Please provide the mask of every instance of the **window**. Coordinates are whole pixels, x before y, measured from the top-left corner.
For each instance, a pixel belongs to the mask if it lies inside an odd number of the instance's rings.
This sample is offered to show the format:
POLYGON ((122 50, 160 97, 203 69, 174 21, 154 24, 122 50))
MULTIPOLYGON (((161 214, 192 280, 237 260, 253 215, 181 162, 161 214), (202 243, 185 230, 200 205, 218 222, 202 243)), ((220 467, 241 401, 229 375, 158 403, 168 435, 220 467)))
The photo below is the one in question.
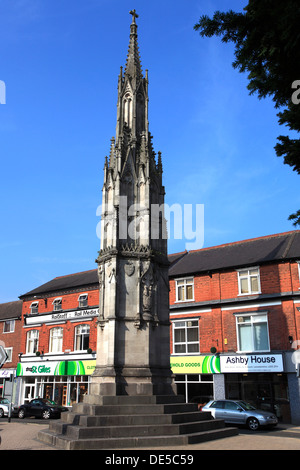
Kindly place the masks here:
POLYGON ((38 312, 38 304, 40 303, 36 302, 33 302, 30 307, 30 313, 33 314, 37 314, 38 312))
POLYGON ((185 278, 187 279, 182 279, 176 280, 176 301, 178 302, 192 300, 194 299, 194 279, 192 278, 185 278))
POLYGON ((246 269, 238 271, 238 273, 239 295, 252 294, 256 293, 260 293, 260 283, 259 268, 249 268, 251 269, 246 269))
POLYGON ((298 263, 298 268, 299 280, 300 282, 300 261, 296 262, 298 263))
POLYGON ((14 332, 15 328, 15 320, 8 320, 4 322, 3 331, 3 333, 10 333, 14 332))
POLYGON ((85 324, 83 325, 78 325, 75 329, 75 344, 74 349, 77 350, 87 350, 89 347, 89 342, 90 326, 85 324))
POLYGON ((59 327, 55 327, 57 328, 52 328, 50 331, 50 337, 49 352, 53 353, 57 353, 62 352, 63 334, 63 328, 59 327))
POLYGON ((53 309, 54 311, 58 311, 62 310, 62 298, 58 298, 53 301, 53 309))
POLYGON ((177 321, 173 323, 173 346, 174 354, 199 353, 200 348, 199 345, 199 325, 198 320, 177 321))
POLYGON ((256 314, 236 315, 237 327, 238 350, 243 352, 250 351, 269 351, 269 344, 268 323, 267 314, 260 313, 256 314))
POLYGON ((88 294, 81 294, 79 297, 78 302, 79 300, 79 307, 87 307, 88 305, 88 294))
POLYGON ((38 350, 39 335, 39 331, 37 330, 31 330, 27 332, 26 349, 26 353, 36 353, 38 350))

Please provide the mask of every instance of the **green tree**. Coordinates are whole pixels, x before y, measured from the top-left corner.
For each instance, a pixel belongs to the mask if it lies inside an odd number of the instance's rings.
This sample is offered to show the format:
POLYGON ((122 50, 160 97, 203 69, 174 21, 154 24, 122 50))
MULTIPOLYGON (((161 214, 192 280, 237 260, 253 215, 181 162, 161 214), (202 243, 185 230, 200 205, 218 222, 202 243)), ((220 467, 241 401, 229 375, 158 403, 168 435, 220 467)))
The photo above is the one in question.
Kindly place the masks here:
MULTIPOLYGON (((278 157, 283 157, 284 163, 289 165, 300 175, 300 142, 299 137, 300 125, 300 0, 249 0, 242 13, 238 13, 231 10, 227 12, 216 11, 211 19, 206 15, 201 16, 199 22, 193 27, 203 37, 221 36, 223 43, 233 42, 235 46, 233 67, 248 74, 248 87, 250 94, 257 93, 259 98, 271 97, 278 112, 278 123, 288 127, 294 136, 280 135, 274 149, 278 157)), ((300 209, 289 217, 295 226, 300 224, 300 209)))

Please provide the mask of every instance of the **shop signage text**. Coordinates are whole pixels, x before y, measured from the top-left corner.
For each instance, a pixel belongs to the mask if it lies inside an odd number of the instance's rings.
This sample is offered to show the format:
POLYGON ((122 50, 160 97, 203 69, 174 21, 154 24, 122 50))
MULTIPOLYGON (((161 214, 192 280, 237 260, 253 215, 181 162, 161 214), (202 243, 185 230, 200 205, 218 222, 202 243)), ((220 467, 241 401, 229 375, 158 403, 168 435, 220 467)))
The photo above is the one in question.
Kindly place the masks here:
POLYGON ((50 313, 44 314, 34 315, 32 316, 30 315, 25 318, 26 325, 31 325, 43 323, 51 323, 59 321, 76 320, 80 320, 85 318, 94 317, 99 314, 99 308, 94 308, 92 309, 88 309, 72 311, 54 313, 48 314, 50 313))
POLYGON ((282 355, 280 354, 259 355, 253 354, 247 355, 225 355, 220 357, 221 363, 221 373, 240 372, 282 372, 283 368, 282 355))
POLYGON ((42 364, 38 362, 18 363, 17 368, 17 376, 40 376, 45 375, 49 376, 78 375, 90 375, 94 372, 96 364, 96 360, 87 360, 85 361, 55 361, 47 362, 47 364, 42 364))
POLYGON ((204 374, 206 373, 211 374, 216 373, 220 373, 220 360, 218 356, 171 356, 171 369, 174 374, 204 374))

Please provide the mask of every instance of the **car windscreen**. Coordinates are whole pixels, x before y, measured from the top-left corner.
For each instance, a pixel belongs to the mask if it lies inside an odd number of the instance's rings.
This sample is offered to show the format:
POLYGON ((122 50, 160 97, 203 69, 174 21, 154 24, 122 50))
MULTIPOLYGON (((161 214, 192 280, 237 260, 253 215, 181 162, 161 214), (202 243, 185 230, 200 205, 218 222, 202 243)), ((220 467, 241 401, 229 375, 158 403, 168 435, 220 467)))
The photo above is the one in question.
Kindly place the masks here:
POLYGON ((249 410, 255 410, 256 408, 250 404, 246 402, 243 401, 239 401, 238 404, 240 404, 244 410, 248 411, 249 410))

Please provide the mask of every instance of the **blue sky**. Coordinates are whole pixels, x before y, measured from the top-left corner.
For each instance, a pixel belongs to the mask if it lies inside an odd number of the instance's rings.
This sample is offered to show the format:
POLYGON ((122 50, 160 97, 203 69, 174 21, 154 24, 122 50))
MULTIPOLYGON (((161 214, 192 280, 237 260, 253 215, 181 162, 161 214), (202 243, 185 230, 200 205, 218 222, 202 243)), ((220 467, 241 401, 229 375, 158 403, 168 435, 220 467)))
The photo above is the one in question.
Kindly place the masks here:
MULTIPOLYGON (((288 133, 278 123, 272 100, 258 100, 257 96, 248 96, 246 76, 233 69, 233 46, 222 44, 219 38, 204 39, 192 28, 202 14, 212 15, 216 9, 242 11, 248 0, 129 0, 0 0, 0 79, 6 84, 6 104, 0 104, 1 208, 0 255, 0 302, 16 301, 19 296, 57 276, 93 269, 100 243, 95 231, 100 218, 95 214, 101 199, 104 157, 109 153, 111 137, 115 135, 116 120, 117 80, 120 67, 125 65, 129 40, 130 10, 136 8, 138 15, 139 46, 143 70, 149 69, 149 120, 155 151, 162 151, 167 204, 204 204, 204 247, 291 230, 295 229, 286 218, 300 208, 299 177, 275 155, 274 147, 278 135, 288 133)), ((169 252, 184 251, 187 240, 170 239, 169 252)))

